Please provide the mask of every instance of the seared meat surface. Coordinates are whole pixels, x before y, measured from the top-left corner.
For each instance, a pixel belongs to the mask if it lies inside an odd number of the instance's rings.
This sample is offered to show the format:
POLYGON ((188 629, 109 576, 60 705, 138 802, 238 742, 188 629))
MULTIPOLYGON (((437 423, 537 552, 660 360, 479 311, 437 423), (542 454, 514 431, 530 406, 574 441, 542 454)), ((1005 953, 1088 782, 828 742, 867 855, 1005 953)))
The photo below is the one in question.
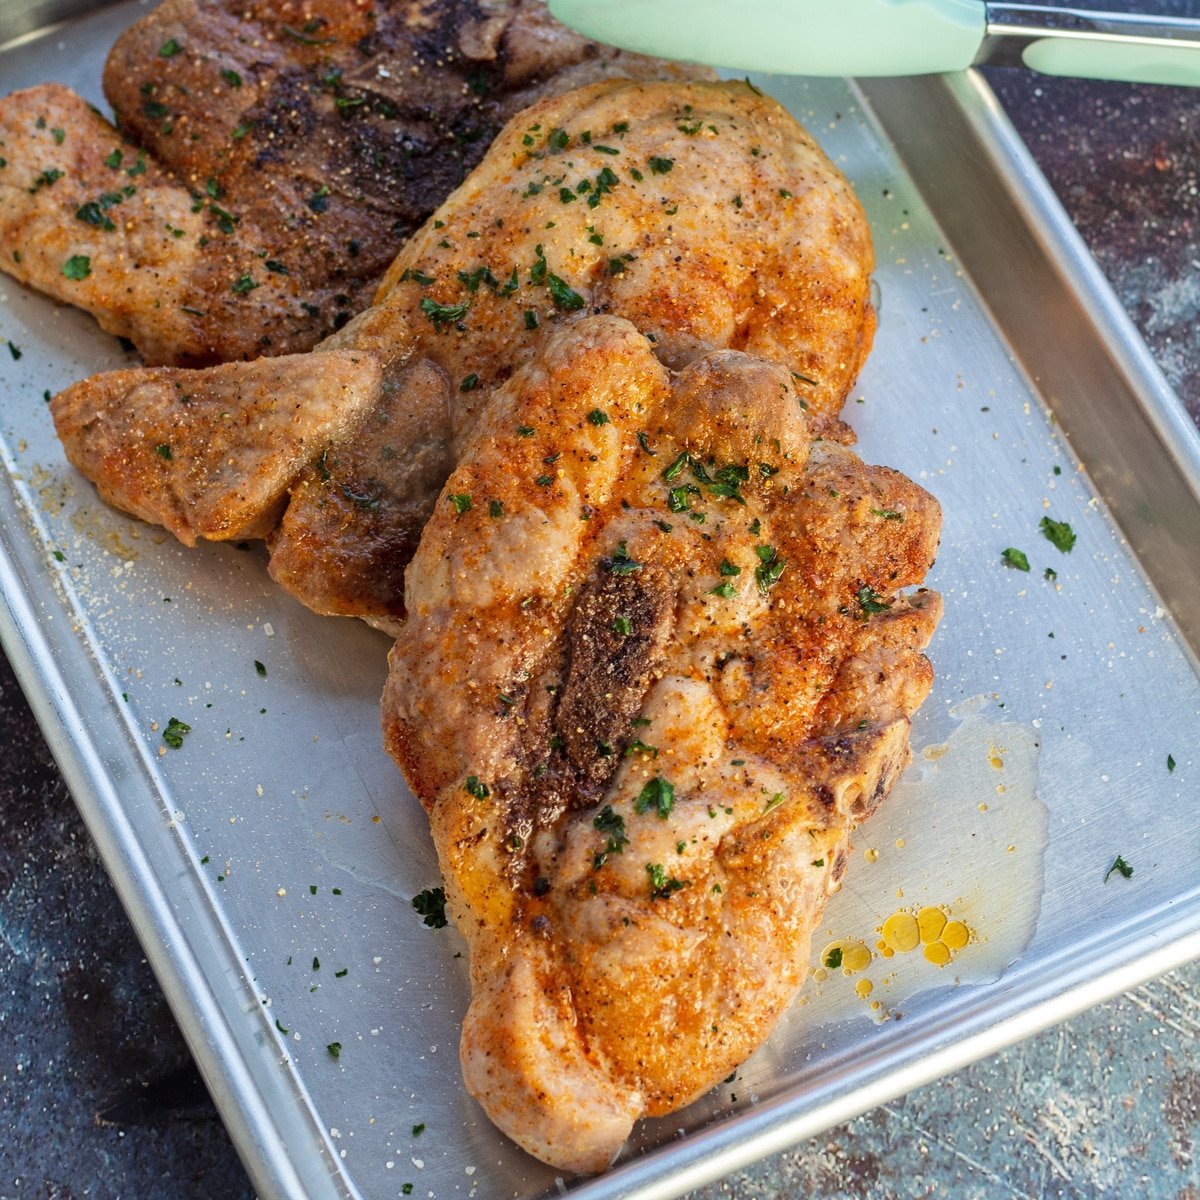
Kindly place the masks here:
POLYGON ((687 74, 685 69, 598 46, 553 21, 539 0, 168 0, 120 36, 108 58, 103 86, 119 122, 116 130, 74 94, 56 84, 29 89, 0 100, 0 266, 24 282, 94 313, 105 329, 130 339, 150 363, 199 364, 305 351, 366 306, 398 247, 479 161, 506 118, 542 95, 614 75, 641 77, 687 74), (63 267, 84 257, 91 273, 81 281, 63 267))
MULTIPOLYGON (((787 367, 816 431, 827 437, 849 437, 837 415, 869 349, 874 327, 868 287, 874 257, 862 209, 845 181, 809 136, 780 105, 743 83, 609 81, 540 101, 512 120, 468 179, 405 246, 387 274, 378 302, 320 347, 371 358, 380 381, 369 411, 347 442, 314 447, 310 464, 296 477, 283 521, 271 538, 273 575, 315 610, 392 621, 403 614, 402 572, 442 481, 494 392, 542 343, 550 326, 586 313, 611 313, 632 319, 662 362, 676 369, 715 349, 737 348, 787 367)), ((54 412, 72 461, 94 479, 96 458, 78 438, 102 436, 99 412, 132 404, 136 374, 98 377, 55 398, 54 412)), ((189 392, 201 376, 179 371, 178 385, 189 392)), ((322 353, 311 358, 313 378, 323 375, 322 353)), ((341 402, 331 385, 329 405, 341 402)))
POLYGON ((895 471, 865 465, 841 444, 815 439, 789 370, 733 351, 706 354, 672 375, 629 322, 600 316, 555 329, 496 392, 468 434, 407 573, 408 626, 392 652, 383 712, 386 743, 429 813, 452 915, 470 946, 473 998, 461 1042, 466 1083, 494 1121, 529 1151, 563 1169, 594 1172, 608 1165, 639 1116, 667 1114, 712 1087, 761 1043, 805 977, 810 934, 844 866, 849 831, 873 812, 907 763, 909 719, 929 690, 932 670, 922 653, 941 612, 937 595, 917 590, 936 553, 941 516, 933 498, 895 471))

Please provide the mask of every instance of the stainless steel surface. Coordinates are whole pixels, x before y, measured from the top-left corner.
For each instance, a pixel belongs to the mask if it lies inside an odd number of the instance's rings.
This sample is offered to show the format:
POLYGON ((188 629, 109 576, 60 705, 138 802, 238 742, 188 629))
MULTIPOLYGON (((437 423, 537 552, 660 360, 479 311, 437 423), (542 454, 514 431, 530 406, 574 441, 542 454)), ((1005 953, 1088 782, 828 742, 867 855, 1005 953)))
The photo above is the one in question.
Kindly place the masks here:
POLYGON ((987 31, 976 60, 977 65, 1020 67, 1023 63, 1023 53, 1032 43, 1046 40, 1096 44, 1140 44, 1152 48, 1163 43, 1200 50, 1200 20, 1196 19, 1089 10, 1033 4, 987 3, 987 31))
MULTIPOLYGON (((976 895, 977 942, 902 1004, 903 1020, 873 1024, 865 1005, 816 988, 737 1078, 688 1110, 640 1129, 627 1164, 596 1180, 566 1185, 574 1197, 666 1199, 992 1050, 1200 952, 1199 836, 1186 801, 1199 766, 1200 688, 1196 672, 1200 467, 1197 439, 982 85, 971 78, 873 83, 863 93, 842 82, 758 81, 785 101, 844 168, 867 205, 878 245, 881 324, 876 350, 848 409, 865 458, 902 467, 942 500, 947 524, 935 580, 949 602, 932 654, 939 681, 914 730, 917 748, 952 742, 965 704, 982 695, 991 728, 1019 730, 1037 742, 1036 788, 1048 822, 1045 849, 1023 845, 957 882, 962 895, 976 895), (988 960, 1004 916, 1035 889, 1041 911, 1014 963, 988 960), (1037 533, 1043 515, 1072 523, 1079 543, 1063 555, 1037 533), (1005 546, 1026 549, 1036 569, 1027 575, 1000 564, 1005 546), (1117 853, 1135 864, 1133 879, 1102 881, 1117 853)), ((376 633, 305 613, 270 585, 261 554, 211 546, 194 552, 104 507, 62 461, 41 395, 125 358, 91 321, 0 278, 0 355, 14 344, 0 387, 0 632, 262 1197, 393 1196, 409 1181, 416 1196, 531 1197, 555 1193, 555 1176, 499 1137, 462 1093, 455 1050, 466 976, 454 933, 422 928, 409 899, 437 877, 422 814, 379 748, 377 704, 387 643, 376 633), (160 730, 172 715, 193 726, 179 751, 166 748, 160 730)), ((104 47, 141 6, 125 2, 0 57, 3 90, 54 77, 96 101, 104 47)), ((922 757, 887 810, 859 836, 859 849, 908 818, 913 849, 929 829, 952 841, 930 799, 922 757)), ((822 930, 836 936, 854 902, 885 913, 901 902, 860 852, 822 930)))

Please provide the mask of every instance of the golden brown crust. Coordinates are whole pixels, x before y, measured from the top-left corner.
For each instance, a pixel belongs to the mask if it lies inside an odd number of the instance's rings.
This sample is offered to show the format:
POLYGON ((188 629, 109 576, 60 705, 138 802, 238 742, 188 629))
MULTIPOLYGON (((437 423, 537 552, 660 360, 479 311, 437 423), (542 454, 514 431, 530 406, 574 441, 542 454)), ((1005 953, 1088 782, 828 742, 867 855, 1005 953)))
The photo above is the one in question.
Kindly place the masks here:
POLYGON ((922 651, 940 615, 939 597, 917 587, 936 552, 941 513, 931 496, 896 472, 865 465, 841 445, 813 440, 796 384, 786 369, 730 351, 712 353, 672 377, 630 323, 591 317, 554 331, 496 394, 467 439, 407 574, 408 628, 393 650, 383 712, 386 743, 429 812, 453 916, 471 946, 474 998, 463 1032, 466 1083, 500 1127, 533 1152, 560 1167, 588 1172, 608 1165, 637 1116, 669 1113, 709 1088, 761 1043, 803 979, 810 933, 841 870, 849 830, 876 808, 908 761, 908 720, 928 692, 932 674, 922 651), (617 638, 637 639, 636 654, 611 649, 617 638))
POLYGON ((379 369, 369 356, 342 351, 314 356, 298 355, 196 371, 168 368, 114 372, 83 381, 52 398, 51 412, 71 464, 95 481, 103 500, 148 521, 163 525, 189 546, 199 538, 222 540, 265 537, 277 524, 293 481, 325 446, 343 439, 378 391, 379 369))
MULTIPOLYGON (((540 102, 509 124, 481 164, 404 249, 389 272, 377 303, 324 344, 373 358, 381 374, 371 409, 388 428, 360 424, 345 443, 322 445, 294 487, 283 525, 272 537, 275 578, 314 610, 392 622, 403 617, 402 571, 459 445, 489 403, 490 394, 541 344, 548 328, 597 310, 627 316, 643 331, 664 363, 677 368, 714 349, 748 350, 788 368, 814 428, 827 437, 849 438, 837 415, 864 357, 875 325, 868 292, 873 253, 865 218, 848 185, 808 135, 776 102, 742 84, 635 82, 617 79, 540 102), (444 381, 445 393, 430 385, 430 374, 444 381)), ((110 386, 129 386, 127 376, 114 376, 110 386)))
POLYGON ((600 47, 551 20, 540 0, 168 0, 121 34, 107 60, 103 87, 119 119, 117 130, 69 90, 55 85, 25 90, 0 101, 0 269, 94 314, 106 330, 131 339, 150 364, 195 365, 307 350, 365 307, 398 247, 479 161, 505 119, 546 92, 571 88, 612 71, 640 76, 685 75, 690 70, 600 47), (91 258, 90 282, 64 281, 61 266, 73 254, 91 258), (77 216, 84 205, 100 206, 92 223, 77 216), (62 172, 51 186, 36 184, 46 171, 62 172))

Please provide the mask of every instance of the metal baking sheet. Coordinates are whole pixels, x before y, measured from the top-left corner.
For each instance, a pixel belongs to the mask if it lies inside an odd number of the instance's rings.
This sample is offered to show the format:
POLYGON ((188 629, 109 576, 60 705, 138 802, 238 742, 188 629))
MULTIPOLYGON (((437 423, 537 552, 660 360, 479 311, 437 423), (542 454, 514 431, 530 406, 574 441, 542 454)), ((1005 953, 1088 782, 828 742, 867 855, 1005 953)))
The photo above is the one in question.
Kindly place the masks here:
MULTIPOLYGON (((644 1123, 615 1169, 597 1180, 561 1180, 499 1136, 461 1089, 456 1039, 467 996, 462 945, 452 930, 426 930, 409 902, 438 875, 422 812, 381 750, 377 716, 388 642, 362 625, 314 617, 272 587, 260 551, 208 545, 195 552, 105 507, 62 459, 43 397, 82 376, 131 361, 90 319, 0 278, 0 634, 259 1193, 263 1198, 426 1197, 668 1198, 870 1107, 1200 953, 1200 831, 1191 809, 1200 776, 1200 440, 978 76, 914 81, 760 81, 810 128, 858 188, 875 230, 881 322, 875 351, 847 409, 865 459, 899 466, 939 497, 945 510, 944 542, 932 581, 947 597, 947 614, 931 650, 938 681, 914 728, 915 763, 881 814, 856 835, 853 866, 814 943, 856 937, 873 956, 866 970, 814 980, 767 1045, 712 1095, 671 1118, 644 1123), (893 909, 938 905, 970 927, 973 940, 940 969, 917 953, 882 958, 874 930, 893 909), (1038 532, 1043 517, 1070 524, 1079 540, 1064 554, 1038 532), (192 726, 180 750, 166 748, 160 732, 172 716, 192 726), (1007 546, 1029 555, 1029 573, 1002 564, 1007 546), (1118 854, 1134 868, 1130 878, 1106 874, 1118 854)), ((104 107, 97 80, 108 44, 145 6, 129 2, 101 7, 0 49, 0 91, 53 78, 104 107)), ((25 34, 63 5, 6 5, 3 36, 25 34)))

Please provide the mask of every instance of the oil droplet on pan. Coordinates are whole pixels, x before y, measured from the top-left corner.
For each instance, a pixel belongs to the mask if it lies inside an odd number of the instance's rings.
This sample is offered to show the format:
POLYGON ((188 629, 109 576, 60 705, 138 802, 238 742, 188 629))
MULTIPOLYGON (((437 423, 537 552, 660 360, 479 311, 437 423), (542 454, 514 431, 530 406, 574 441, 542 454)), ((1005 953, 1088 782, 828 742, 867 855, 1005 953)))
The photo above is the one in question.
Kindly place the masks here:
POLYGON ((887 959, 887 976, 873 979, 870 991, 844 979, 841 966, 811 988, 804 1010, 805 1025, 816 1026, 859 1012, 879 1021, 909 998, 933 987, 994 981, 1019 957, 1033 934, 1040 907, 1048 824, 1046 808, 1036 794, 1039 744, 1035 729, 1000 719, 992 701, 980 695, 950 711, 957 724, 944 742, 917 750, 913 764, 868 826, 871 847, 904 841, 904 854, 880 856, 874 865, 849 870, 839 894, 831 899, 813 944, 818 947, 861 945, 868 959, 856 972, 887 959))

